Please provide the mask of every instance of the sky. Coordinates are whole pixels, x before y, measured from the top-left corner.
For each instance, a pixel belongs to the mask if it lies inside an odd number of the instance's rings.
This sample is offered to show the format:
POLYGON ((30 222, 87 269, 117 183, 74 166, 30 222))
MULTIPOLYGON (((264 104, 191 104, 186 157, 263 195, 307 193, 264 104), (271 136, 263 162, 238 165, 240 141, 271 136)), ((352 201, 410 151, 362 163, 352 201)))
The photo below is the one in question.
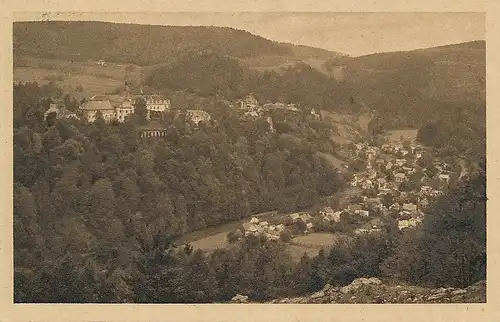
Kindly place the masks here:
POLYGON ((86 20, 161 25, 177 25, 214 26, 231 27, 248 31, 252 33, 272 40, 316 47, 339 52, 353 56, 357 56, 380 52, 409 50, 485 39, 486 26, 484 13, 451 13, 445 12, 433 13, 405 12, 383 13, 337 13, 253 12, 235 13, 225 12, 213 13, 205 12, 163 13, 159 12, 109 13, 67 13, 47 14, 26 12, 15 16, 15 20, 86 20))

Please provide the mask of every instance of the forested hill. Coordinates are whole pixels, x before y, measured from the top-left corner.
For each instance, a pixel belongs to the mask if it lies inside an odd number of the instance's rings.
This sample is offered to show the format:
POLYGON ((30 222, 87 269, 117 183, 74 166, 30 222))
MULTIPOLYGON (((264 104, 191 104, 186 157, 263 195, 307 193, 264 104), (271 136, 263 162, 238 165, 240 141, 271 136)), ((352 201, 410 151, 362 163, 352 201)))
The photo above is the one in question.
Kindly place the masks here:
POLYGON ((344 67, 344 81, 356 90, 356 96, 362 97, 365 103, 377 111, 387 125, 395 128, 402 127, 418 127, 425 123, 439 119, 445 120, 460 113, 466 118, 476 118, 480 115, 484 121, 485 101, 485 76, 486 70, 485 41, 475 41, 466 43, 429 48, 403 52, 390 52, 337 60, 331 63, 331 68, 340 65, 344 67))
POLYGON ((335 58, 341 54, 321 49, 276 42, 252 34, 246 31, 223 27, 187 26, 169 26, 124 24, 101 22, 60 22, 16 22, 13 27, 14 49, 14 56, 23 55, 44 58, 67 60, 97 60, 101 59, 114 62, 133 63, 144 66, 166 62, 173 58, 188 54, 207 50, 239 58, 253 58, 263 56, 304 56, 324 58, 335 58))

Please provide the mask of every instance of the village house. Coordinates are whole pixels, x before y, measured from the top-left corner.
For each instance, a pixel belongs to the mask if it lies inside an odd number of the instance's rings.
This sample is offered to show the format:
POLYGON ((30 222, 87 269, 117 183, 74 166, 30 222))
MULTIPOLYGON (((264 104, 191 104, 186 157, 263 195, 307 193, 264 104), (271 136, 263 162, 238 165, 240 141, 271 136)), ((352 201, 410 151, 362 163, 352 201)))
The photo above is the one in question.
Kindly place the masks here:
POLYGON ((406 181, 406 175, 403 173, 396 173, 395 176, 395 181, 398 183, 402 183, 406 181))
POLYGON ((257 224, 259 223, 259 219, 255 217, 252 217, 250 221, 251 224, 257 224))
POLYGON ((398 203, 393 203, 389 208, 390 211, 399 211, 401 208, 400 204, 398 203))
POLYGON ((438 195, 442 195, 442 191, 438 190, 432 190, 430 194, 430 196, 435 197, 440 196, 438 195))
POLYGON ((402 169, 408 174, 412 174, 416 172, 416 171, 413 167, 409 167, 403 166, 402 169))
POLYGON ((395 162, 396 166, 401 167, 407 163, 407 160, 405 159, 396 159, 395 162))
POLYGON ((419 199, 419 204, 421 208, 426 208, 429 204, 429 202, 427 198, 423 198, 419 199))
POLYGON ((148 95, 144 96, 136 96, 136 98, 141 97, 145 100, 147 112, 147 118, 150 119, 153 114, 157 115, 166 111, 170 109, 170 100, 160 95, 148 95))
POLYGON ((211 118, 211 115, 205 111, 201 110, 187 110, 186 112, 186 116, 194 123, 198 126, 200 122, 209 122, 211 118))
POLYGON ((362 143, 356 143, 355 146, 356 150, 359 152, 363 150, 364 146, 362 143))
POLYGON ((369 179, 373 180, 377 178, 377 172, 375 170, 371 169, 367 172, 367 174, 369 179))
POLYGON ((335 222, 340 222, 341 219, 342 211, 338 211, 334 213, 330 216, 329 217, 335 222))
POLYGON ((364 201, 365 207, 372 209, 372 210, 381 209, 382 205, 382 202, 381 198, 366 198, 364 201))
POLYGON ((310 222, 306 224, 306 228, 307 228, 305 232, 306 233, 307 233, 311 232, 314 227, 313 223, 310 223, 310 222))
POLYGON ((390 160, 386 165, 386 170, 391 170, 393 166, 393 164, 390 160))
POLYGON ((405 229, 410 227, 410 224, 408 220, 399 220, 398 223, 398 229, 401 230, 405 229))
POLYGON ((408 228, 416 227, 417 226, 421 223, 421 219, 419 218, 411 218, 413 219, 405 220, 399 220, 398 223, 398 229, 400 230, 408 228))
POLYGON ((425 185, 421 187, 420 190, 422 194, 430 194, 432 191, 432 187, 425 185))
POLYGON ((262 221, 264 222, 260 222, 259 225, 264 228, 267 228, 269 224, 268 223, 267 221, 262 221))
POLYGON ((376 155, 377 154, 376 152, 371 150, 367 150, 365 153, 365 154, 368 159, 368 160, 372 160, 376 155))
POLYGON ((115 109, 111 104, 109 100, 90 100, 85 102, 80 106, 80 110, 82 111, 83 115, 87 120, 89 122, 94 122, 99 114, 101 115, 105 122, 110 122, 116 118, 116 114, 115 109))
POLYGON ((393 193, 393 190, 388 188, 384 188, 380 189, 380 187, 378 193, 379 196, 388 195, 393 193))
POLYGON ((383 144, 381 147, 382 151, 386 153, 391 153, 393 149, 391 145, 387 144, 383 144))
POLYGON ((358 204, 350 204, 347 209, 348 213, 353 214, 360 214, 358 213, 362 210, 362 206, 358 204))
POLYGON ((354 233, 358 235, 365 234, 369 233, 370 231, 369 229, 361 228, 357 228, 359 229, 355 229, 354 232, 354 233))
POLYGON ((417 207, 415 204, 411 203, 404 203, 401 209, 400 216, 412 217, 416 215, 417 213, 417 207))
POLYGON ((326 207, 325 207, 321 209, 320 209, 318 213, 322 216, 328 216, 333 214, 334 212, 333 208, 328 206, 326 207))
POLYGON ((44 120, 47 120, 47 118, 51 113, 55 113, 56 120, 57 119, 64 119, 73 118, 78 119, 78 116, 74 113, 68 111, 66 107, 63 103, 59 101, 51 102, 48 110, 44 112, 44 120))
POLYGON ((403 156, 405 156, 409 154, 409 151, 406 149, 401 149, 400 152, 402 155, 403 156))
POLYGON ((240 105, 240 109, 250 110, 254 110, 258 105, 259 103, 257 99, 251 94, 250 94, 238 101, 239 105, 240 105))
POLYGON ((379 178, 377 179, 378 189, 381 190, 386 189, 387 185, 387 180, 384 178, 379 178))
POLYGON ((441 181, 446 181, 446 183, 448 183, 450 179, 450 175, 448 174, 439 174, 438 176, 441 181))
POLYGON ((248 222, 250 223, 243 223, 243 225, 242 226, 245 232, 245 236, 249 236, 251 235, 256 236, 261 234, 262 230, 258 225, 248 222))
MULTIPOLYGON (((110 99, 111 104, 113 105, 115 109, 116 117, 117 121, 122 122, 124 122, 126 117, 129 115, 133 114, 135 109, 131 98, 130 97, 126 97, 122 99, 110 99)), ((148 110, 147 109, 146 119, 148 120, 150 119, 150 115, 148 110)))
POLYGON ((354 174, 353 177, 352 181, 351 179, 350 185, 354 187, 358 186, 361 182, 363 182, 364 179, 362 175, 358 174, 354 174))
POLYGON ((265 235, 268 240, 275 241, 279 240, 280 238, 279 234, 278 234, 275 232, 266 232, 265 235))
POLYGON ((290 217, 292 221, 296 221, 300 219, 301 217, 299 213, 291 213, 293 214, 289 214, 289 218, 290 217))
POLYGON ((367 190, 367 189, 371 189, 373 188, 373 184, 371 180, 369 179, 367 179, 361 182, 361 188, 367 190))
POLYGON ((313 108, 313 110, 312 108, 310 114, 313 118, 318 119, 320 118, 320 114, 316 111, 317 110, 313 108))
POLYGON ((309 222, 312 218, 312 216, 311 215, 307 213, 304 213, 300 215, 300 219, 305 223, 309 222))
MULTIPOLYGON (((258 117, 260 116, 258 112, 256 111, 247 111, 249 112, 245 112, 243 115, 243 116, 250 117, 258 117)), ((242 119, 244 119, 243 117, 242 119)))
POLYGON ((369 217, 370 213, 368 210, 361 210, 357 213, 360 215, 364 217, 369 217))

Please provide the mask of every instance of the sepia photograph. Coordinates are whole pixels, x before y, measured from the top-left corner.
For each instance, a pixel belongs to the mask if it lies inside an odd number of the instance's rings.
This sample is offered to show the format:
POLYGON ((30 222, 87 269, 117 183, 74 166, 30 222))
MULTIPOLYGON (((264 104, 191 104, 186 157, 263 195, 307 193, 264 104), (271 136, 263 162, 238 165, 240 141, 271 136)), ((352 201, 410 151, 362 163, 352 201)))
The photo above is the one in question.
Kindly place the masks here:
POLYGON ((402 304, 486 303, 486 14, 467 12, 16 12, 12 28, 13 70, 12 116, 13 146, 13 303, 246 304, 402 304))

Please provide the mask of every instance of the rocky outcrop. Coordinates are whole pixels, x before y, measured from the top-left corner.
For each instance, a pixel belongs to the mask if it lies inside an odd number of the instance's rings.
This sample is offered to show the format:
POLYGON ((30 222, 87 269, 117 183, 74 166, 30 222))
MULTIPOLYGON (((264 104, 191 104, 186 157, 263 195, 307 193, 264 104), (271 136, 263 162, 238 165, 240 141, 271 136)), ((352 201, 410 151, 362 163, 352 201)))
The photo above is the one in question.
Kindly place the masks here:
POLYGON ((248 296, 245 296, 243 295, 238 294, 232 298, 231 301, 233 303, 248 303, 248 296))
POLYGON ((286 303, 301 304, 324 303, 356 303, 360 304, 365 303, 486 303, 486 281, 480 281, 464 289, 454 288, 441 288, 433 289, 415 286, 389 285, 384 285, 380 279, 371 277, 373 278, 359 278, 354 280, 351 284, 341 287, 334 287, 328 284, 320 291, 307 296, 291 298, 282 298, 271 301, 268 303, 286 303))

